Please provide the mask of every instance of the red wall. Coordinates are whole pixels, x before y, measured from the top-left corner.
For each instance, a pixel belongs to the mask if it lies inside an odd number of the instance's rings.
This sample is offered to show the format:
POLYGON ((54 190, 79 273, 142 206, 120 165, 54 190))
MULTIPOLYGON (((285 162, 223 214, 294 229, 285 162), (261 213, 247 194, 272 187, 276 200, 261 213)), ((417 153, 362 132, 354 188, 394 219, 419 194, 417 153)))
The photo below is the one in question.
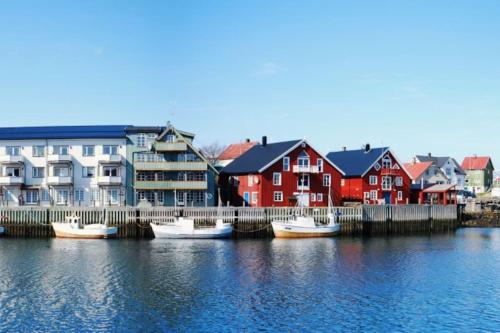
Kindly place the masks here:
MULTIPOLYGON (((384 199, 384 193, 389 191, 382 191, 382 168, 377 171, 373 166, 363 178, 348 178, 344 179, 345 184, 342 187, 342 193, 343 201, 346 202, 351 201, 364 202, 364 193, 369 192, 373 190, 377 190, 377 199, 384 199), (371 175, 377 176, 377 185, 369 185, 369 179, 371 175)), ((392 153, 389 154, 392 160, 392 166, 398 165, 400 169, 394 170, 393 168, 393 174, 390 175, 392 179, 391 204, 406 204, 410 202, 410 196, 411 180, 407 173, 403 169, 403 168, 396 160, 392 153), (396 186, 395 179, 397 177, 402 177, 403 182, 402 186, 396 186), (403 196, 401 201, 397 199, 398 191, 401 191, 403 196)), ((370 200, 366 203, 374 204, 378 202, 375 200, 370 200)), ((382 156, 378 162, 382 166, 382 156)))
MULTIPOLYGON (((258 192, 258 202, 254 203, 250 202, 250 206, 258 207, 287 206, 292 206, 296 205, 296 200, 291 199, 300 191, 297 187, 300 173, 293 173, 293 166, 298 164, 297 159, 300 153, 305 150, 309 156, 311 166, 317 166, 317 159, 322 157, 308 145, 305 148, 299 147, 287 155, 290 159, 290 171, 283 171, 283 159, 281 158, 261 174, 251 175, 259 180, 257 185, 254 181, 253 187, 248 185, 248 175, 239 175, 239 183, 237 187, 232 186, 230 191, 225 191, 231 193, 229 199, 232 205, 237 206, 243 205, 243 200, 244 192, 249 192, 251 197, 252 192, 258 192), (273 172, 280 172, 282 180, 281 185, 273 185, 273 172), (283 192, 283 202, 274 202, 274 191, 279 191, 283 192)), ((323 174, 331 174, 331 191, 332 199, 335 205, 340 205, 342 200, 342 196, 340 192, 340 187, 341 173, 327 162, 326 158, 323 158, 323 172, 316 174, 310 173, 310 185, 309 190, 304 190, 304 194, 308 193, 323 194, 323 202, 309 200, 309 206, 314 207, 323 207, 328 205, 328 187, 323 186, 323 174)), ((221 183, 226 187, 231 186, 228 182, 229 175, 221 175, 221 183)))

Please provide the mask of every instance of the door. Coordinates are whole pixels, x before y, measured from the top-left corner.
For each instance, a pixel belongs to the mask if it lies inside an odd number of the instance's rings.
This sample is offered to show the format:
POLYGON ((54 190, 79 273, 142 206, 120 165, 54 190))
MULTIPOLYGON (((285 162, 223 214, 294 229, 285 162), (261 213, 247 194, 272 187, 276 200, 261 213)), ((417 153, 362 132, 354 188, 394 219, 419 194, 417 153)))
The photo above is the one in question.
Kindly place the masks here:
POLYGON ((249 205, 250 197, 249 192, 244 192, 244 203, 243 203, 245 207, 251 206, 249 205))
POLYGON ((298 206, 309 207, 309 195, 308 193, 304 193, 302 194, 298 194, 297 197, 298 202, 298 206))
POLYGON ((385 204, 390 204, 391 202, 391 192, 383 192, 383 196, 385 201, 385 204))

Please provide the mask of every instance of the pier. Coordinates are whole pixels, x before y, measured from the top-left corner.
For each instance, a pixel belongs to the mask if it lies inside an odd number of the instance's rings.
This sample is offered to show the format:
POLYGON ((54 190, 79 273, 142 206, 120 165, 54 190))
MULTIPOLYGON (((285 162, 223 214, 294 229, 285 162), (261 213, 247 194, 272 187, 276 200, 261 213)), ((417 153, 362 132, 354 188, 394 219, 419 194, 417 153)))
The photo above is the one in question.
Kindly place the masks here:
MULTIPOLYGON (((51 222, 64 221, 65 217, 75 215, 81 217, 83 224, 101 223, 106 222, 111 226, 118 226, 118 238, 154 238, 150 225, 151 222, 165 222, 172 221, 177 214, 189 217, 194 217, 196 225, 201 227, 215 224, 216 219, 221 217, 225 220, 233 223, 234 229, 233 237, 237 238, 250 237, 272 237, 273 233, 270 222, 275 219, 284 219, 292 215, 295 209, 290 207, 251 208, 245 207, 226 207, 219 210, 215 207, 205 208, 177 208, 169 207, 135 208, 122 207, 94 208, 59 207, 46 208, 38 207, 1 207, 0 212, 0 225, 6 228, 5 237, 54 237, 51 222)), ((399 234, 429 232, 439 232, 453 230, 459 226, 460 222, 461 210, 453 205, 361 205, 356 207, 335 207, 334 210, 341 225, 341 235, 399 234)), ((318 223, 327 223, 327 207, 320 208, 307 208, 306 213, 311 214, 318 223)))

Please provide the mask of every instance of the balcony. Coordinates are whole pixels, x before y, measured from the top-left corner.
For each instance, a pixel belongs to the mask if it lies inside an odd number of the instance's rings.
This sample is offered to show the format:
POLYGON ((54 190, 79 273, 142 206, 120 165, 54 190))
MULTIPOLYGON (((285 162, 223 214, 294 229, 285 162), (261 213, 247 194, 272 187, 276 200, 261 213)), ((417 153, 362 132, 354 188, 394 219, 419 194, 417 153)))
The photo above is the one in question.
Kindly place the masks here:
POLYGON ((136 162, 134 166, 136 170, 151 171, 203 171, 207 170, 208 166, 206 162, 136 162))
POLYGON ((311 173, 316 174, 314 173, 319 173, 319 169, 318 166, 310 165, 306 166, 298 165, 294 165, 293 168, 293 173, 311 173))
POLYGON ((183 151, 187 150, 187 144, 184 142, 155 142, 154 147, 156 151, 166 152, 170 152, 183 151))
POLYGON ((71 185, 73 182, 73 177, 69 176, 49 176, 47 179, 48 186, 49 185, 71 185))
POLYGON ((98 160, 100 164, 121 164, 123 159, 124 158, 120 155, 111 155, 107 154, 109 155, 101 155, 97 156, 97 160, 98 160))
POLYGON ((4 176, 0 177, 0 185, 7 186, 19 186, 24 184, 24 177, 8 176, 4 176))
POLYGON ((97 179, 98 185, 121 185, 122 183, 122 178, 119 176, 99 176, 97 179))
POLYGON ((135 189, 138 190, 208 190, 207 181, 135 181, 135 189))
POLYGON ((20 164, 24 163, 24 157, 19 155, 9 156, 11 155, 3 155, 5 156, 0 156, 0 163, 3 164, 20 164))
POLYGON ((71 163, 72 161, 72 156, 70 155, 65 155, 49 154, 47 157, 47 161, 50 163, 56 164, 61 163, 71 163))
POLYGON ((386 168, 382 168, 381 171, 381 175, 391 176, 396 175, 399 173, 399 169, 386 168))

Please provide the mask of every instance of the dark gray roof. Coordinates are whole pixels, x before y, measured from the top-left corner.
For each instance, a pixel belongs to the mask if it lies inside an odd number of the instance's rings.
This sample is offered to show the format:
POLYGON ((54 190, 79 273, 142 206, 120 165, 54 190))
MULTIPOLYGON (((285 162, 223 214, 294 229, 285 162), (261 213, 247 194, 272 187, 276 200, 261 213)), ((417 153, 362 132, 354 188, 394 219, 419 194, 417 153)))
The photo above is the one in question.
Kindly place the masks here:
POLYGON ((363 149, 332 152, 328 153, 326 157, 334 164, 344 172, 346 177, 355 177, 363 175, 381 156, 385 152, 390 148, 387 147, 383 147, 379 148, 371 148, 368 152, 363 149))
POLYGON ((445 156, 443 157, 432 156, 424 155, 416 155, 416 158, 421 162, 431 162, 436 166, 440 168, 442 168, 448 160, 449 159, 451 158, 453 162, 455 165, 455 173, 461 174, 462 175, 466 175, 465 171, 461 168, 460 164, 453 158, 445 156))
POLYGON ((42 139, 69 139, 92 138, 125 138, 126 136, 125 132, 129 125, 99 125, 95 126, 53 126, 31 127, 10 127, 0 128, 0 140, 19 140, 42 139))
POLYGON ((292 141, 274 143, 269 143, 265 146, 260 144, 253 147, 222 169, 221 174, 239 174, 256 173, 274 160, 285 154, 285 153, 303 140, 294 140, 292 141))

